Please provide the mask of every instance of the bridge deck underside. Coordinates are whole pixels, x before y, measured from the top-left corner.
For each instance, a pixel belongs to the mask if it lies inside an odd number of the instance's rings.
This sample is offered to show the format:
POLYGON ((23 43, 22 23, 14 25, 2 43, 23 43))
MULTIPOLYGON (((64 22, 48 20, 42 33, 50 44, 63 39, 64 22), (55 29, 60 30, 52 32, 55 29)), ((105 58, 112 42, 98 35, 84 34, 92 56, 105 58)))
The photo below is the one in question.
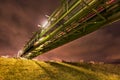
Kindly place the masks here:
MULTIPOLYGON (((72 7, 65 8, 66 10, 66 12, 61 12, 61 9, 60 9, 56 12, 52 14, 55 14, 51 16, 54 18, 55 17, 59 18, 56 21, 52 22, 48 29, 48 30, 43 31, 40 35, 39 30, 37 33, 28 43, 25 47, 24 50, 24 52, 27 52, 22 55, 22 56, 30 59, 46 52, 53 49, 58 47, 69 42, 81 37, 98 29, 105 26, 103 25, 105 25, 109 24, 120 19, 120 2, 109 2, 113 0, 88 0, 88 2, 83 1, 85 0, 80 0, 83 2, 81 2, 78 4, 77 5, 77 0, 73 4, 77 6, 72 10, 71 9, 72 7), (44 40, 40 40, 41 37, 44 40), (70 10, 72 11, 69 11, 70 10), (62 13, 64 14, 61 14, 62 13), (62 17, 64 18, 61 18, 62 17)), ((75 7, 72 5, 71 5, 71 6, 75 7)))

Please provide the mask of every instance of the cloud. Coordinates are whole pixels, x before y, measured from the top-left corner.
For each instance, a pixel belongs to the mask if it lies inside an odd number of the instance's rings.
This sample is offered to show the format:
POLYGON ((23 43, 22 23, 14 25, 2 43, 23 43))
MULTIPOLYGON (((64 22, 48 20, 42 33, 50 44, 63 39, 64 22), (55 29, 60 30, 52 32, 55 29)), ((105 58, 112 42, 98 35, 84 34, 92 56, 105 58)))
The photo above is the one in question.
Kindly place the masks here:
POLYGON ((16 54, 18 50, 22 48, 25 43, 25 41, 28 41, 29 39, 33 34, 36 30, 38 30, 37 24, 41 22, 43 19, 46 12, 46 14, 48 13, 50 14, 51 12, 50 7, 53 11, 56 7, 53 6, 58 6, 59 3, 52 3, 57 0, 49 1, 49 4, 47 0, 40 1, 36 0, 37 1, 33 0, 11 0, 13 1, 5 0, 0 0, 0 52, 3 54, 5 51, 5 54, 11 54, 12 51, 15 55, 16 54))

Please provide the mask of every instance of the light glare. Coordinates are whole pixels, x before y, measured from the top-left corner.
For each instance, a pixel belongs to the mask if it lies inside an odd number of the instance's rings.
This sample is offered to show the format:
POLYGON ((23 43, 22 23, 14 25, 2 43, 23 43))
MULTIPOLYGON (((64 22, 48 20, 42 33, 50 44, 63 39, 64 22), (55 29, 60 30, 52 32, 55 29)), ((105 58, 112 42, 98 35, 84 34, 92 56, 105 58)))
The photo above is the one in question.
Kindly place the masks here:
POLYGON ((42 26, 43 28, 47 27, 48 21, 47 20, 43 22, 42 26))

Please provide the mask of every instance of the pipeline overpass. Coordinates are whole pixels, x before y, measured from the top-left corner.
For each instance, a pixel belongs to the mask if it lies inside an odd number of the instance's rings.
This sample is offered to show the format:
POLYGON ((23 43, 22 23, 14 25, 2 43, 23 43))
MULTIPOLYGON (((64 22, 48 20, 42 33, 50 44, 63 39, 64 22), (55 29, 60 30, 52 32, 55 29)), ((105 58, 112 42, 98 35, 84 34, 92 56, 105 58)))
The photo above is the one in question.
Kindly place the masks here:
POLYGON ((48 21, 45 25, 40 27, 38 31, 36 31, 34 35, 32 37, 25 45, 22 50, 19 51, 18 56, 26 58, 31 59, 37 56, 53 49, 65 44, 88 34, 96 30, 114 22, 119 20, 120 18, 120 0, 62 0, 61 2, 61 6, 56 9, 50 17, 49 15, 48 21))

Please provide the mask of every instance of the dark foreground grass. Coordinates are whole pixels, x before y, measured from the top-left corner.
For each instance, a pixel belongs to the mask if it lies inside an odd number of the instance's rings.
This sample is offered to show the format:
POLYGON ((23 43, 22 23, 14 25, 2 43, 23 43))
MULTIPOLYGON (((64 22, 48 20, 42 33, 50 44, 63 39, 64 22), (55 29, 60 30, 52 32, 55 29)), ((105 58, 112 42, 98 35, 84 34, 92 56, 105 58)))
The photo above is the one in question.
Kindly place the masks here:
POLYGON ((25 60, 10 58, 0 58, 0 80, 120 80, 120 65, 104 64, 95 64, 79 63, 69 63, 53 62, 47 62, 29 60, 25 60))

